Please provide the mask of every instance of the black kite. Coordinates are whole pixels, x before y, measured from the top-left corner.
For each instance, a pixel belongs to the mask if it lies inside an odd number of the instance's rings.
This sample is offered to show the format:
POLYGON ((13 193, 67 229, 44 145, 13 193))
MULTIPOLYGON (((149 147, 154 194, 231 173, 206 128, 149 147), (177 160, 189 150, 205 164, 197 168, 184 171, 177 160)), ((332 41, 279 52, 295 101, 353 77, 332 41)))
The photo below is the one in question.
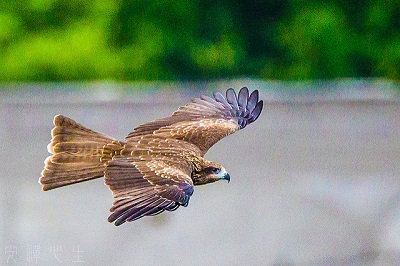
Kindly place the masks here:
POLYGON ((224 179, 229 181, 230 177, 225 168, 215 162, 207 161, 203 157, 210 147, 222 138, 243 128, 257 119, 261 112, 263 105, 263 101, 259 101, 258 90, 253 91, 249 96, 248 88, 242 88, 237 96, 233 89, 228 89, 225 97, 220 93, 214 93, 214 99, 207 96, 202 96, 193 100, 188 104, 180 108, 169 117, 156 120, 139 126, 122 141, 117 140, 89 129, 62 115, 57 115, 54 119, 54 125, 51 142, 48 146, 48 151, 53 154, 47 158, 39 181, 44 191, 104 176, 106 185, 111 189, 115 200, 108 221, 119 225, 127 221, 133 221, 144 216, 155 215, 167 210, 171 211, 175 210, 180 206, 187 206, 194 189, 194 185, 201 185, 224 179))

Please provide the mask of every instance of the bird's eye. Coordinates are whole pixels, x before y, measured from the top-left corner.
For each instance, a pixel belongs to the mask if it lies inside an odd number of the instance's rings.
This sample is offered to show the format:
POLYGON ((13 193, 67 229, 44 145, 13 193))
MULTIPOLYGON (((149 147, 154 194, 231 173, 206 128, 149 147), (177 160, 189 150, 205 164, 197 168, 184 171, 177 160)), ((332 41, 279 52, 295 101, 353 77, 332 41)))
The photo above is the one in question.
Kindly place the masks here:
POLYGON ((213 167, 212 170, 212 171, 214 174, 218 174, 220 171, 220 169, 218 168, 213 167))

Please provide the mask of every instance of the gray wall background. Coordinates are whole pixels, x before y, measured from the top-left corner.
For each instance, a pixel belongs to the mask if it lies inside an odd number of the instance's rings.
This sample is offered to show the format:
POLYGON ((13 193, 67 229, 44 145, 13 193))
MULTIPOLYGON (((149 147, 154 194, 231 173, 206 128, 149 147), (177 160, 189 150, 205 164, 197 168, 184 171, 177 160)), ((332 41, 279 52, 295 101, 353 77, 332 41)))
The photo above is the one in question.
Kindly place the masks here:
POLYGON ((296 83, 265 82, 250 80, 239 80, 204 83, 157 83, 116 85, 111 83, 79 84, 3 84, 0 103, 0 174, 0 266, 7 263, 48 265, 81 263, 89 265, 170 265, 177 264, 208 265, 395 265, 400 263, 400 105, 394 83, 372 80, 296 83), (266 100, 264 111, 257 122, 217 143, 207 154, 206 158, 221 163, 231 175, 231 183, 220 182, 196 188, 188 207, 154 217, 148 217, 116 227, 106 221, 113 200, 110 190, 99 179, 43 193, 37 181, 45 160, 54 114, 64 114, 97 131, 122 139, 136 126, 151 120, 169 115, 194 96, 216 90, 223 91, 229 87, 239 88, 244 85, 261 91, 261 98, 266 100), (130 92, 130 88, 147 87, 147 92, 130 92))

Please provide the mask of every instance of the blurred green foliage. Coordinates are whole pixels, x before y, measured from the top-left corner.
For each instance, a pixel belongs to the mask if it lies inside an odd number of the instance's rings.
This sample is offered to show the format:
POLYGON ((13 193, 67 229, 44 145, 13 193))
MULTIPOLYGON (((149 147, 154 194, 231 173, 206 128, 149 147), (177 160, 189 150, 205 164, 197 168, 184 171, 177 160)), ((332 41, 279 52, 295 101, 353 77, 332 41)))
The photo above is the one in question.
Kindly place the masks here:
POLYGON ((375 0, 355 1, 333 0, 322 1, 278 0, 233 1, 225 0, 204 1, 194 0, 163 0, 151 1, 117 0, 104 1, 96 0, 6 0, 0 2, 0 81, 42 81, 106 79, 123 80, 206 79, 212 78, 248 76, 269 79, 327 79, 341 77, 367 77, 376 76, 400 80, 400 0, 375 0))

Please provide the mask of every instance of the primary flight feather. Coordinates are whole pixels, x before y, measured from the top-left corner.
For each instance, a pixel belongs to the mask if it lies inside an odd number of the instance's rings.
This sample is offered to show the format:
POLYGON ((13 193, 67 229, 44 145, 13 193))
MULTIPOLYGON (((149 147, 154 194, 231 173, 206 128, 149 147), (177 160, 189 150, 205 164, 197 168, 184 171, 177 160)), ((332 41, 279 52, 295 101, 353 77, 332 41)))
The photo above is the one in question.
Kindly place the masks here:
POLYGON ((223 179, 230 181, 230 176, 221 165, 203 158, 208 149, 222 138, 243 128, 257 119, 262 111, 263 101, 259 101, 259 95, 257 89, 249 95, 248 89, 244 86, 237 96, 233 89, 228 89, 225 96, 218 92, 214 93, 214 98, 203 96, 196 98, 186 105, 181 107, 169 117, 160 119, 141 125, 133 130, 122 142, 84 127, 71 119, 58 114, 54 119, 54 127, 52 131, 52 139, 48 147, 48 151, 53 154, 45 160, 45 166, 39 181, 44 191, 100 177, 105 177, 105 184, 109 186, 114 196, 114 201, 108 221, 119 225, 125 222, 136 220, 144 216, 156 215, 166 210, 171 211, 175 210, 180 206, 187 206, 195 186, 214 182, 223 179))

